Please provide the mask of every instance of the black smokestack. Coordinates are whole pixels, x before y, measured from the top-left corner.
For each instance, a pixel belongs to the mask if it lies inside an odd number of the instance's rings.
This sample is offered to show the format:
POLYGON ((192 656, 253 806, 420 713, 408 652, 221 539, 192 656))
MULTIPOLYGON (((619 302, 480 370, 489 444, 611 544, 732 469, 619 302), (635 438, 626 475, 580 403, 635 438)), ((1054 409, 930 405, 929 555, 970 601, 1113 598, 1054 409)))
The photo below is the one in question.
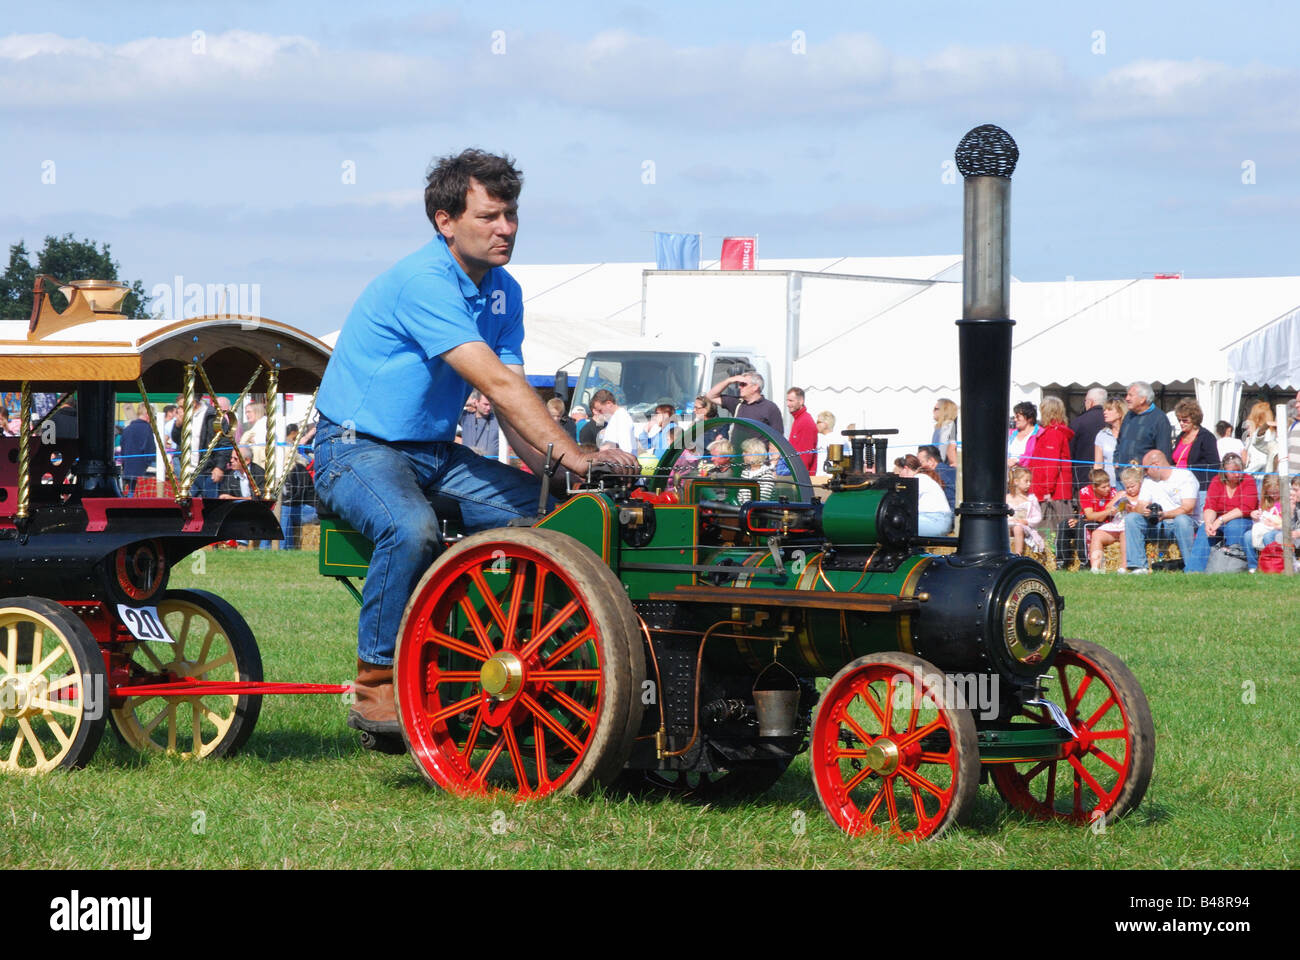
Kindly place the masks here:
POLYGON ((973 558, 1010 553, 1006 501, 1006 438, 1013 322, 1009 317, 1009 214, 1011 177, 1019 157, 1018 148, 1009 133, 994 125, 982 125, 969 131, 956 147, 955 160, 964 180, 963 263, 963 311, 959 329, 964 499, 958 510, 961 517, 958 556, 973 558))

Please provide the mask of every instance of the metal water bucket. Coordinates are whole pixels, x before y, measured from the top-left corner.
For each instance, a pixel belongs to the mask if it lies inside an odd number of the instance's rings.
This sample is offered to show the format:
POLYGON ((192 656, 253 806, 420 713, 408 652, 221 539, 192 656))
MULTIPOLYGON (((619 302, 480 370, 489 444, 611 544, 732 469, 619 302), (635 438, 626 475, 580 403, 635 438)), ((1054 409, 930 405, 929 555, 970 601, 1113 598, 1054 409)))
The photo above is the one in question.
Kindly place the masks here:
POLYGON ((755 680, 753 694, 759 727, 759 735, 765 737, 792 736, 796 731, 796 718, 801 692, 797 679, 789 670, 774 662, 764 669, 755 680))

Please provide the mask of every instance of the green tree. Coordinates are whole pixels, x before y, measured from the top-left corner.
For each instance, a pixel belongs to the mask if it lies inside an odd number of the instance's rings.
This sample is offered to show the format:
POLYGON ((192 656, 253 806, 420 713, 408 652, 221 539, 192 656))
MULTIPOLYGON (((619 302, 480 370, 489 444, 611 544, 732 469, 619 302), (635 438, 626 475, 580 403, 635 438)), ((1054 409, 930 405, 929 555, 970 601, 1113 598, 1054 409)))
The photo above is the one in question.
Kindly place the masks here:
POLYGON ((0 278, 0 319, 26 319, 30 314, 33 285, 36 272, 29 260, 29 255, 24 243, 21 241, 10 246, 9 261, 4 273, 0 278))
MULTIPOLYGON (((24 241, 11 245, 9 262, 0 281, 0 319, 27 319, 31 314, 34 278, 38 274, 45 274, 65 282, 82 279, 119 280, 120 265, 112 258, 108 243, 102 243, 97 247, 92 240, 76 240, 70 232, 62 237, 46 236, 44 246, 38 254, 36 266, 32 266, 24 241)), ((148 318, 149 297, 145 294, 142 281, 133 281, 120 309, 123 314, 136 318, 148 318)), ((61 293, 53 291, 52 301, 56 309, 63 310, 68 303, 61 293)))

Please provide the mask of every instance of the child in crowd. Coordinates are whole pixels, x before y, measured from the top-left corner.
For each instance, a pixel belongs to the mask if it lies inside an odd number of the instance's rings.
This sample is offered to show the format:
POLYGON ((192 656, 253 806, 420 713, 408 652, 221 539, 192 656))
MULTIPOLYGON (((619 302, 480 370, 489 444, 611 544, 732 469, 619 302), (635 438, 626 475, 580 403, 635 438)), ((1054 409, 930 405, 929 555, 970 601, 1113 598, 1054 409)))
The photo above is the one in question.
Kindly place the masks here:
MULTIPOLYGON (((707 444, 708 457, 701 460, 697 466, 697 475, 703 478, 711 478, 724 479, 735 475, 734 449, 729 441, 722 437, 718 437, 707 444)), ((701 495, 701 499, 734 501, 735 489, 730 490, 717 487, 706 491, 701 495)))
POLYGON ((1013 512, 1009 520, 1013 553, 1024 555, 1027 547, 1035 551, 1042 551, 1044 547, 1043 538, 1036 528, 1042 523, 1043 517, 1038 500, 1030 491, 1032 486, 1032 473, 1027 467, 1015 466, 1010 471, 1006 502, 1013 512))
MULTIPOLYGON (((768 461, 768 447, 766 441, 759 437, 752 437, 742 442, 743 466, 741 478, 758 481, 760 500, 770 500, 773 492, 775 473, 772 466, 768 461)), ((751 499, 751 490, 741 489, 738 493, 738 500, 743 503, 751 499)))
POLYGON ((1280 482, 1278 476, 1265 476, 1262 482, 1262 495, 1259 509, 1251 513, 1251 518, 1255 521, 1251 530, 1252 544, 1258 551, 1271 543, 1279 541, 1282 522, 1281 508, 1280 482))
POLYGON ((707 449, 710 456, 700 463, 698 472, 702 476, 730 476, 734 453, 734 449, 726 438, 717 437, 708 444, 707 449))
MULTIPOLYGON (((1079 493, 1080 509, 1087 523, 1100 524, 1093 530, 1089 548, 1090 571, 1099 574, 1103 572, 1105 548, 1113 543, 1119 543, 1122 555, 1124 526, 1120 518, 1121 509, 1121 494, 1111 486, 1109 475, 1104 469, 1096 468, 1089 473, 1091 484, 1083 487, 1079 493)), ((1140 470, 1138 480, 1140 486, 1140 470)))

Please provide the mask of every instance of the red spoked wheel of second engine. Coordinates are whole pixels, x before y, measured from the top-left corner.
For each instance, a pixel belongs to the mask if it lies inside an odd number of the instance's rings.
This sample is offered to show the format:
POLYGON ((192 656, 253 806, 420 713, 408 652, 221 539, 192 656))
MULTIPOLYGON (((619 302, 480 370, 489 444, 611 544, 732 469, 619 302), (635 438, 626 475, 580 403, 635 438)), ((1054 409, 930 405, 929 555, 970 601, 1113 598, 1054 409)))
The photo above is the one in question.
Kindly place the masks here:
POLYGON ((624 767, 641 718, 645 663, 635 613, 617 577, 585 546, 565 534, 528 528, 503 528, 468 537, 439 557, 423 577, 407 605, 395 655, 395 688, 404 738, 423 775, 433 784, 460 795, 512 793, 519 801, 556 793, 579 793, 598 783, 610 783, 624 767))
POLYGON ((976 729, 969 710, 956 707, 943 673, 926 660, 906 653, 882 653, 859 658, 838 671, 822 695, 814 723, 810 760, 817 797, 832 820, 848 834, 883 833, 905 841, 934 838, 969 815, 977 792, 980 770, 976 729))
MULTIPOLYGON (((1102 816, 1112 821, 1136 807, 1143 798, 1153 773, 1155 742, 1153 718, 1141 686, 1121 658, 1093 642, 1065 638, 1054 663, 1045 694, 1061 706, 1074 731, 1074 737, 1064 743, 1057 759, 990 764, 991 779, 1008 806, 1037 818, 1082 824, 1094 822, 1102 816)), ((1041 706, 1025 706, 1017 721, 1049 726, 1054 723, 1041 706)))

